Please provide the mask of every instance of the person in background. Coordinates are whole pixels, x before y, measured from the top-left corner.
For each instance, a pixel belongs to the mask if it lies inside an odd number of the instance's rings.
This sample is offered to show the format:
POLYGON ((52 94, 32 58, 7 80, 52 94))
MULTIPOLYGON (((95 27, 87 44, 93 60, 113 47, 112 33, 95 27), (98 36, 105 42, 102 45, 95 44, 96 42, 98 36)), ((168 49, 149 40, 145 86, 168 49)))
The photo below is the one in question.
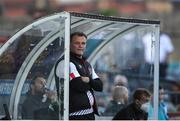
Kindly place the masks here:
MULTIPOLYGON (((70 73, 69 92, 69 119, 72 120, 95 120, 95 114, 99 115, 98 114, 98 111, 94 94, 94 91, 100 91, 100 93, 103 89, 103 84, 93 68, 83 55, 86 48, 87 36, 82 32, 75 32, 71 34, 70 39, 70 73)), ((62 69, 63 63, 60 63, 64 60, 62 59, 63 60, 56 64, 55 71, 56 76, 61 79, 63 74, 62 69)), ((55 82, 58 83, 58 81, 55 82)))
POLYGON ((56 101, 56 92, 54 91, 47 90, 45 86, 46 86, 46 80, 42 77, 35 77, 35 79, 33 79, 30 85, 30 89, 27 94, 27 96, 22 105, 21 115, 22 113, 22 119, 49 119, 47 120, 53 119, 49 114, 48 112, 50 112, 49 107, 51 103, 56 101), (40 110, 45 112, 47 113, 42 114, 42 116, 37 115, 39 114, 41 115, 39 111, 37 110, 40 110))
POLYGON ((148 109, 145 107, 149 107, 149 103, 150 101, 151 95, 149 91, 143 88, 140 88, 136 89, 133 95, 133 102, 128 105, 120 110, 113 118, 113 120, 147 120, 148 118, 148 114, 146 109, 148 109))
POLYGON ((113 116, 124 107, 125 107, 125 106, 128 102, 128 89, 124 86, 114 86, 112 93, 112 100, 108 103, 107 107, 104 112, 103 115, 106 116, 113 116))
MULTIPOLYGON (((159 74, 161 78, 165 79, 167 75, 167 71, 169 60, 169 58, 172 53, 174 50, 173 44, 172 44, 170 36, 166 35, 168 34, 162 33, 160 35, 160 52, 159 56, 160 64, 160 70, 159 74)), ((152 40, 153 40, 155 36, 150 33, 148 33, 144 36, 143 36, 142 40, 144 45, 145 50, 144 55, 145 53, 145 67, 143 67, 143 69, 142 73, 149 74, 150 74, 151 66, 153 69, 154 58, 154 54, 153 50, 154 48, 152 40)))
MULTIPOLYGON (((169 118, 169 116, 167 114, 167 106, 165 102, 164 101, 164 94, 165 96, 164 88, 161 86, 159 86, 159 102, 158 115, 158 119, 161 120, 168 120, 169 118)), ((149 108, 148 109, 148 119, 152 120, 153 118, 153 103, 151 100, 151 104, 149 108)), ((150 85, 149 89, 152 94, 153 94, 153 85, 154 84, 150 85)))
POLYGON ((128 89, 129 93, 128 96, 129 94, 129 101, 133 100, 132 99, 132 87, 129 86, 131 85, 129 85, 127 77, 125 75, 117 74, 116 76, 115 74, 114 81, 114 82, 111 88, 111 89, 115 86, 124 86, 128 89))
POLYGON ((115 76, 114 79, 114 85, 117 86, 123 86, 128 87, 128 81, 126 77, 122 75, 119 74, 115 76))

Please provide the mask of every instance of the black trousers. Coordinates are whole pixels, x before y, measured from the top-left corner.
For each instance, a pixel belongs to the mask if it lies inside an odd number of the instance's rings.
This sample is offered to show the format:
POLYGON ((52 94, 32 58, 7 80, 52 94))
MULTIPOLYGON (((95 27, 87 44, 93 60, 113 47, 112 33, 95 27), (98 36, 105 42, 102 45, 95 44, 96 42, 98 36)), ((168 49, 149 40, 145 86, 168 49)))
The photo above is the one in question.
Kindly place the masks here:
MULTIPOLYGON (((167 75, 168 64, 166 63, 160 63, 159 66, 159 74, 160 78, 165 79, 167 75)), ((142 71, 141 69, 141 74, 148 75, 150 74, 151 69, 151 67, 153 72, 152 75, 154 72, 154 64, 145 63, 143 66, 142 71)))
POLYGON ((166 78, 167 74, 168 64, 166 63, 160 63, 159 68, 160 68, 159 73, 160 77, 162 78, 166 78))
POLYGON ((95 116, 94 113, 89 113, 91 114, 84 115, 70 116, 69 115, 69 120, 95 120, 95 116))

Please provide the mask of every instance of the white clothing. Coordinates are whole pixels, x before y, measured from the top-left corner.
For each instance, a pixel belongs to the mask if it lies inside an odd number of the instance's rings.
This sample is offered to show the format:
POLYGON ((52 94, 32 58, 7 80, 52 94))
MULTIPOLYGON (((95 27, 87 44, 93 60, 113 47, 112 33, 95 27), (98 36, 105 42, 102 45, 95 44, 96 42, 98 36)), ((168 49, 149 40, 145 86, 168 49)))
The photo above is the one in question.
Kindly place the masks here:
POLYGON ((166 61, 166 59, 167 55, 173 52, 174 50, 174 48, 172 44, 171 40, 169 36, 165 34, 161 34, 160 37, 160 63, 162 63, 166 61))
MULTIPOLYGON (((64 60, 63 60, 59 62, 56 70, 56 75, 60 78, 64 78, 64 60)), ((71 62, 70 63, 70 81, 74 78, 80 77, 80 75, 74 64, 71 62)), ((97 74, 95 72, 93 67, 92 70, 92 79, 94 79, 99 78, 97 74)))
MULTIPOLYGON (((174 48, 172 44, 171 40, 169 36, 165 34, 161 34, 160 37, 160 52, 159 57, 160 63, 161 63, 165 62, 168 55, 170 53, 174 51, 174 48)), ((149 63, 153 63, 154 57, 155 45, 153 44, 156 44, 152 42, 153 39, 153 41, 155 40, 155 36, 151 36, 151 33, 149 33, 145 35, 142 39, 144 45, 145 51, 145 61, 149 63)))

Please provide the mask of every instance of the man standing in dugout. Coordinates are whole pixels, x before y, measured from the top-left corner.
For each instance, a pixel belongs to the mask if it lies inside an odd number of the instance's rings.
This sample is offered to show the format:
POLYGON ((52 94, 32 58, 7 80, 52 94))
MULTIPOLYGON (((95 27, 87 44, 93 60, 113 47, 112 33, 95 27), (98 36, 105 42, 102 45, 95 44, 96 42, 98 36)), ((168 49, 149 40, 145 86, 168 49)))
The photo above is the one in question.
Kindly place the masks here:
MULTIPOLYGON (((95 120, 95 114, 99 115, 98 114, 98 112, 96 103, 94 95, 94 91, 101 91, 103 90, 103 86, 102 82, 97 75, 92 67, 89 62, 87 62, 83 55, 86 47, 87 37, 84 33, 80 32, 75 32, 71 34, 70 39, 70 74, 69 93, 69 119, 72 120, 95 120)), ((59 75, 58 69, 62 69, 59 62, 56 68, 56 74, 60 79, 60 73, 59 75)))

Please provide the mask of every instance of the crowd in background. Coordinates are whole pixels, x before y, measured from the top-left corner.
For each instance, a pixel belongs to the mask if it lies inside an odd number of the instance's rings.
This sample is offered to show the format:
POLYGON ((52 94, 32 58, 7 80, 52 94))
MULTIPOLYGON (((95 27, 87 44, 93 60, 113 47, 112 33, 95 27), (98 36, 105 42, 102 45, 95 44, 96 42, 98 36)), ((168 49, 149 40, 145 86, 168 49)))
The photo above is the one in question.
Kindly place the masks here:
MULTIPOLYGON (((153 81, 144 81, 144 86, 135 84, 140 80, 133 79, 129 79, 125 76, 120 74, 113 74, 107 73, 101 72, 103 73, 99 73, 99 74, 103 81, 104 87, 104 93, 102 94, 97 93, 97 95, 99 110, 101 114, 101 116, 108 116, 112 117, 119 111, 124 107, 125 107, 133 101, 133 93, 139 88, 144 88, 148 90, 151 94, 151 102, 153 99, 153 81)), ((159 110, 160 110, 160 115, 159 119, 163 120, 170 119, 174 119, 167 113, 174 112, 179 112, 179 97, 177 94, 176 97, 170 94, 171 90, 164 84, 159 84, 161 85, 159 89, 159 98, 160 106, 159 110), (161 112, 161 108, 163 108, 164 111, 161 112), (174 99, 178 102, 173 101, 174 99), (165 114, 161 114, 165 112, 165 114)), ((152 119, 153 117, 153 109, 150 107, 147 112, 149 112, 148 114, 149 119, 152 119)))
MULTIPOLYGON (((96 13, 109 16, 128 17, 140 18, 149 19, 159 19, 161 22, 161 30, 164 31, 171 37, 174 47, 169 50, 170 51, 174 50, 174 53, 170 56, 168 64, 170 65, 167 71, 171 76, 170 78, 175 80, 175 83, 171 84, 171 88, 169 88, 169 82, 163 83, 165 87, 165 94, 164 100, 167 105, 167 110, 170 112, 174 112, 179 111, 179 97, 171 92, 180 92, 179 85, 179 59, 179 46, 180 30, 177 25, 179 18, 178 14, 180 9, 180 3, 175 0, 171 1, 157 1, 157 5, 152 3, 156 1, 143 1, 138 2, 121 0, 98 0, 100 1, 92 0, 86 0, 86 2, 75 2, 71 3, 65 2, 58 0, 29 0, 25 1, 21 0, 17 0, 12 1, 8 0, 0 0, 0 18, 2 18, 0 22, 0 39, 1 45, 11 36, 17 31, 17 28, 21 28, 31 22, 39 18, 56 12, 69 11, 96 13), (20 6, 23 4, 22 9, 20 6), (88 8, 86 5, 88 2, 88 8)), ((118 75, 114 74, 110 72, 104 72, 99 71, 99 75, 102 79, 104 86, 103 93, 96 93, 98 101, 99 110, 102 116, 109 115, 115 115, 113 107, 110 114, 106 108, 113 106, 117 102, 118 106, 122 107, 121 105, 127 104, 127 99, 120 100, 115 96, 120 96, 125 95, 126 98, 128 94, 128 102, 131 102, 133 93, 137 88, 142 87, 148 88, 151 85, 152 81, 150 80, 144 82, 144 80, 139 78, 132 79, 132 78, 122 74, 118 75), (123 90, 124 94, 117 93, 116 94, 117 90, 123 90), (142 83, 136 83, 137 81, 142 83), (121 82, 117 80, 123 81, 121 82)), ((4 63, 8 62, 11 64, 14 60, 8 55, 6 58, 0 61, 1 65, 4 65, 4 63)))
MULTIPOLYGON (((179 35, 180 30, 178 26, 177 27, 179 18, 178 14, 179 10, 180 2, 175 0, 171 1, 166 0, 162 2, 161 0, 157 0, 153 1, 149 0, 145 1, 141 0, 141 1, 107 0, 85 0, 83 1, 79 0, 75 2, 68 0, 67 1, 61 0, 26 0, 28 1, 18 0, 11 1, 9 0, 0 0, 0 15, 1 19, 0 26, 0 41, 1 45, 10 37, 16 32, 18 28, 21 28, 35 20, 41 17, 55 13, 65 11, 72 11, 77 12, 88 13, 99 14, 109 16, 125 17, 145 19, 156 20, 156 19, 160 20, 161 24, 161 31, 167 33, 171 39, 174 46, 174 52, 169 58, 169 62, 168 73, 170 76, 170 78, 179 79, 179 71, 180 73, 179 64, 179 57, 178 53, 179 49, 179 35), (87 3, 89 7, 84 7, 87 3), (23 3, 23 7, 19 6, 23 3)), ((0 63, 4 64, 7 62, 11 63, 15 60, 9 57, 7 57, 0 61, 0 63)))

